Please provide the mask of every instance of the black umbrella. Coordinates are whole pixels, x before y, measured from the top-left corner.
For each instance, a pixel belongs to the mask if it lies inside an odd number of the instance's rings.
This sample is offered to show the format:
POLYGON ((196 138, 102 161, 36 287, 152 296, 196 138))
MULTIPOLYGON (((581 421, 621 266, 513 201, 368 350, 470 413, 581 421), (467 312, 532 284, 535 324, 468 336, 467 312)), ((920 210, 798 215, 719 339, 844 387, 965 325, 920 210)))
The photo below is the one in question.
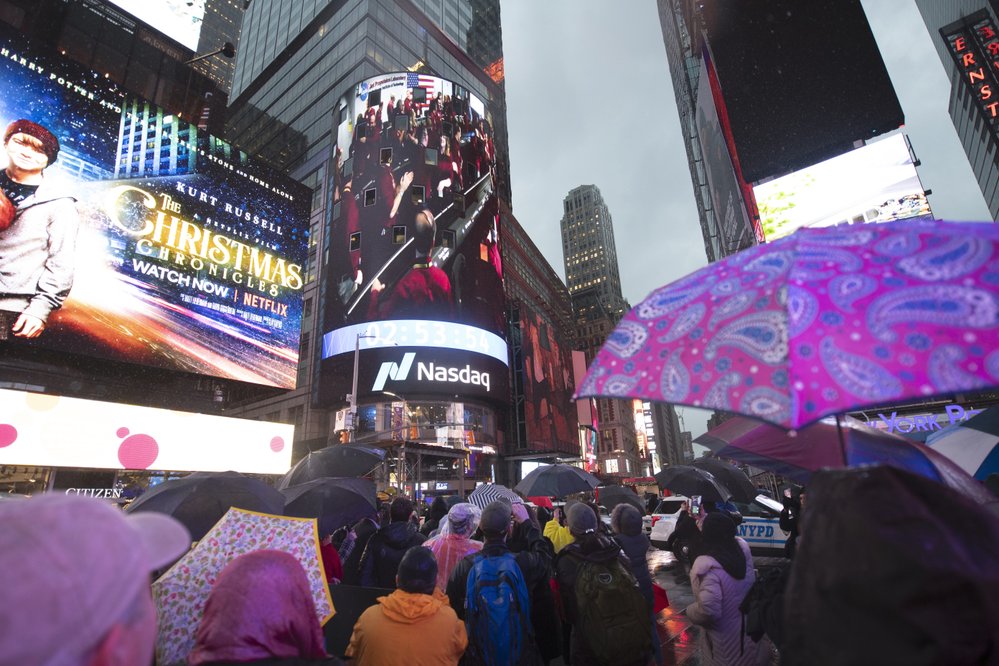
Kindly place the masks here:
POLYGON ((690 465, 709 472, 728 489, 732 492, 732 498, 736 501, 750 504, 760 492, 756 489, 749 477, 740 469, 724 461, 714 458, 700 458, 693 461, 690 465))
POLYGON ((281 490, 285 500, 284 511, 287 516, 311 518, 317 518, 320 534, 325 536, 345 525, 351 525, 365 517, 374 515, 376 511, 375 487, 373 482, 367 479, 351 478, 320 478, 281 490))
POLYGON ((230 471, 226 472, 196 472, 181 478, 165 481, 142 495, 126 508, 126 512, 154 511, 171 515, 187 527, 193 540, 200 540, 231 507, 271 514, 283 515, 284 496, 265 482, 230 471))
POLYGON ((537 496, 562 497, 573 493, 591 491, 601 482, 594 476, 575 466, 564 464, 543 465, 528 474, 516 485, 515 490, 527 497, 537 496))
POLYGON ((598 504, 603 506, 610 511, 619 504, 624 503, 632 505, 636 508, 644 515, 646 512, 644 503, 632 489, 623 486, 617 485, 611 485, 597 488, 597 498, 598 504))
POLYGON ((296 464, 279 482, 277 487, 281 490, 296 485, 321 478, 361 477, 367 474, 385 459, 385 451, 379 448, 356 445, 333 445, 326 448, 310 453, 296 464))
POLYGON ((701 496, 704 501, 717 502, 726 502, 733 494, 709 472, 695 467, 679 465, 665 468, 655 475, 656 480, 661 488, 666 488, 672 492, 690 497, 697 495, 701 496))

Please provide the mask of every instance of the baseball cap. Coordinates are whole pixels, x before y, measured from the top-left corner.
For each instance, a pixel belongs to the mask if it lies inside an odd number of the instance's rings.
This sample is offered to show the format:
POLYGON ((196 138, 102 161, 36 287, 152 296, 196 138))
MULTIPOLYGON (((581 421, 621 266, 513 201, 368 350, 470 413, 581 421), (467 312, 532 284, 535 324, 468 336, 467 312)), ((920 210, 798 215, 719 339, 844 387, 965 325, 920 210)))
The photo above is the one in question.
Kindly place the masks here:
POLYGON ((76 663, 92 650, 115 623, 122 619, 144 587, 150 584, 150 574, 179 558, 191 545, 190 535, 184 525, 164 514, 145 512, 125 515, 117 508, 98 499, 52 493, 37 496, 21 501, 0 503, 0 584, 5 602, 0 609, 0 663, 51 666, 76 663))

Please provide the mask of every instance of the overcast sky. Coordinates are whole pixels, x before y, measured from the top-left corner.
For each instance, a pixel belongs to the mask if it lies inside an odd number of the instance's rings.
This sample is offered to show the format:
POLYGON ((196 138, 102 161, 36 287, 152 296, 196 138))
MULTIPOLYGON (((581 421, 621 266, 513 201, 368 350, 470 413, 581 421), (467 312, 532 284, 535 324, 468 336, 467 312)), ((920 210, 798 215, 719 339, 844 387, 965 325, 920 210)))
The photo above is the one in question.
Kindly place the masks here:
MULTIPOLYGON (((598 185, 612 215, 624 296, 635 305, 657 287, 673 281, 707 264, 655 0, 502 0, 502 15, 514 213, 558 274, 565 278, 559 226, 565 194, 580 184, 598 185)), ((942 219, 988 220, 989 213, 947 111, 949 81, 913 0, 863 0, 863 5, 904 111, 907 133, 922 165, 918 170, 923 186, 934 191, 929 200, 935 215, 942 219)), ((695 437, 703 431, 704 411, 685 408, 686 424, 695 437)))

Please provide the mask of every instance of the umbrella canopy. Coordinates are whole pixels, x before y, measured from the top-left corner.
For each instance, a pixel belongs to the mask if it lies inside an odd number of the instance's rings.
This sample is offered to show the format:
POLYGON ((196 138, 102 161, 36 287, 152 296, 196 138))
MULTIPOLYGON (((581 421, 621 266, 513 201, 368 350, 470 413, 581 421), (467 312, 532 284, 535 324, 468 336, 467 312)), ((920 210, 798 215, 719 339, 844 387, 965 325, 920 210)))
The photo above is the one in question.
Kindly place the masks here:
POLYGON ((522 498, 505 486, 500 484, 484 483, 475 488, 467 497, 467 502, 483 509, 489 504, 495 501, 504 499, 511 503, 523 503, 522 498))
POLYGON ((290 516, 317 519, 320 534, 325 536, 346 525, 352 525, 363 518, 375 515, 377 506, 374 482, 367 479, 349 478, 321 478, 281 490, 285 498, 284 514, 290 516))
POLYGON ((193 540, 200 540, 232 507, 272 514, 282 514, 284 506, 284 497, 276 490, 263 481, 245 476, 236 472, 196 472, 181 478, 165 481, 142 495, 126 508, 126 512, 154 511, 171 515, 187 527, 193 540))
POLYGON ((985 410, 970 419, 943 429, 930 435, 926 441, 930 447, 946 456, 975 478, 983 481, 991 474, 999 473, 999 408, 995 407, 985 410))
POLYGON ((999 257, 999 227, 993 224, 911 221, 801 229, 790 236, 731 255, 653 293, 623 318, 597 355, 579 389, 576 397, 639 398, 741 413, 788 428, 799 428, 823 417, 859 408, 999 386, 999 275, 995 267, 999 257))
POLYGON ((622 503, 630 504, 639 510, 643 515, 646 513, 645 504, 634 491, 629 488, 618 485, 611 485, 597 488, 597 503, 602 506, 610 510, 622 503))
POLYGON ((279 490, 320 478, 359 477, 366 475, 384 460, 385 453, 383 449, 358 445, 333 445, 310 453, 296 464, 278 483, 279 490))
POLYGON ((318 534, 315 519, 294 518, 230 509, 200 542, 152 585, 152 591, 157 610, 158 625, 155 662, 165 664, 184 663, 194 644, 195 635, 201 620, 205 604, 214 582, 226 564, 238 556, 251 551, 269 549, 291 553, 302 565, 307 575, 320 624, 325 623, 334 613, 328 585, 321 563, 318 534))
POLYGON ((728 489, 732 492, 732 499, 739 502, 750 503, 755 499, 759 492, 746 474, 740 469, 724 461, 713 458, 698 458, 692 462, 691 466, 708 471, 728 489))
POLYGON ((541 465, 527 475, 515 486, 516 490, 525 496, 535 496, 539 495, 560 498, 573 493, 591 491, 600 484, 599 479, 579 468, 568 464, 541 465))
POLYGON ((709 472, 695 467, 682 465, 674 465, 663 469, 654 476, 661 488, 666 488, 672 492, 690 497, 700 495, 704 501, 713 502, 727 502, 733 494, 709 472))
POLYGON ((876 464, 884 464, 908 470, 942 483, 981 503, 995 501, 981 484, 974 480, 956 464, 938 452, 923 444, 895 434, 871 428, 853 419, 842 419, 838 427, 835 419, 825 419, 791 435, 780 428, 742 417, 733 417, 694 440, 721 457, 729 458, 771 471, 807 485, 813 473, 823 468, 837 468, 876 464))

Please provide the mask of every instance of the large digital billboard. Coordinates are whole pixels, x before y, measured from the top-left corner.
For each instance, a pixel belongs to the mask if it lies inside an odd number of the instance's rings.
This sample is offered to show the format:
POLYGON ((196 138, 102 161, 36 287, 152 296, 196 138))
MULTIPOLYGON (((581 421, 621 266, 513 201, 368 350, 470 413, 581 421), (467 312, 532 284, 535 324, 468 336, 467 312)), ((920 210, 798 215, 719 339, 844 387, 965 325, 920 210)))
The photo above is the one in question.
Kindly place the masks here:
POLYGON ((387 74, 360 82, 337 106, 335 161, 328 240, 320 400, 326 404, 341 402, 351 390, 353 352, 359 347, 358 395, 391 392, 412 395, 472 396, 500 401, 506 400, 508 359, 499 239, 499 217, 495 189, 495 155, 491 117, 483 101, 457 84, 433 76, 405 72, 387 74))
POLYGON ((112 3, 165 34, 193 51, 197 50, 205 13, 206 0, 157 0, 153 3, 149 0, 109 0, 112 3))
POLYGON ((773 241, 807 225, 817 227, 872 222, 884 222, 914 218, 933 218, 903 134, 895 134, 847 153, 754 187, 754 191, 766 240, 773 241))
POLYGON ((184 120, 125 93, 101 75, 80 68, 54 54, 31 47, 22 38, 0 35, 0 128, 8 128, 0 160, 0 185, 17 206, 16 216, 0 228, 0 334, 0 345, 25 345, 284 388, 295 387, 310 198, 310 191, 184 120))
POLYGON ((294 426, 289 425, 66 397, 0 389, 0 464, 18 466, 150 470, 206 471, 234 471, 259 474, 284 474, 290 467, 294 426))
POLYGON ((570 403, 574 392, 571 352, 570 347, 560 344, 559 334, 545 318, 522 303, 520 307, 524 372, 524 413, 528 449, 535 451, 554 451, 575 455, 579 454, 578 435, 578 425, 575 412, 563 408, 570 403))

